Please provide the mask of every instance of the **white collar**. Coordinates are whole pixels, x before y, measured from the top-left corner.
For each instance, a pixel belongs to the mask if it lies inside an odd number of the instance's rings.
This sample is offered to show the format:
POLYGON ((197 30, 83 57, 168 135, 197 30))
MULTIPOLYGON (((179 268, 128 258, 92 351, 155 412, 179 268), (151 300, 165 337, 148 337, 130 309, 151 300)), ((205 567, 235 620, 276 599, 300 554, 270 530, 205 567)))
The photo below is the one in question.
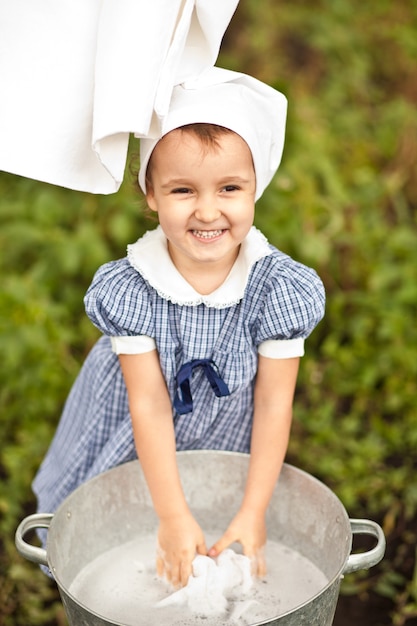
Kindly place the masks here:
POLYGON ((149 231, 135 243, 128 245, 127 254, 129 262, 156 291, 163 298, 179 305, 195 306, 203 303, 207 306, 221 309, 237 304, 243 297, 251 269, 256 262, 271 253, 271 249, 265 236, 253 226, 241 245, 239 254, 228 276, 219 288, 207 295, 200 294, 185 280, 175 267, 168 252, 166 237, 159 225, 155 230, 149 231))

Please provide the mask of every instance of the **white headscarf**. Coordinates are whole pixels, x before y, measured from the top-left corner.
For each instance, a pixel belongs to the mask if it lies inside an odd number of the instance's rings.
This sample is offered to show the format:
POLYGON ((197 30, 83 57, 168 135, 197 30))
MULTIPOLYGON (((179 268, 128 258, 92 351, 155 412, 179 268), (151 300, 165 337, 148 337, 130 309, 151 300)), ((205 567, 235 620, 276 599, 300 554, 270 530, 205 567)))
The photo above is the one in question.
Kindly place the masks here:
POLYGON ((256 177, 256 200, 260 197, 271 180, 280 164, 284 145, 287 101, 284 95, 262 82, 248 75, 214 67, 202 73, 196 80, 189 80, 174 88, 169 109, 160 129, 150 138, 141 139, 140 155, 141 163, 139 174, 139 184, 146 194, 146 170, 151 154, 159 140, 170 131, 190 123, 211 123, 225 127, 235 132, 245 140, 251 150, 256 177))

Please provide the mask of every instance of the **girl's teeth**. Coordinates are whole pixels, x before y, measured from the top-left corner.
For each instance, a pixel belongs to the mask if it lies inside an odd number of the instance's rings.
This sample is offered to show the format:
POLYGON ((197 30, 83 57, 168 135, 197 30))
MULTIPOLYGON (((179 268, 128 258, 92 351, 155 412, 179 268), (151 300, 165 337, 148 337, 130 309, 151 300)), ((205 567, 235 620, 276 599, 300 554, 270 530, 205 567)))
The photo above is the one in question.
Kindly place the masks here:
POLYGON ((208 231, 202 231, 194 230, 193 233, 196 236, 200 238, 208 239, 216 237, 222 234, 222 230, 208 231))

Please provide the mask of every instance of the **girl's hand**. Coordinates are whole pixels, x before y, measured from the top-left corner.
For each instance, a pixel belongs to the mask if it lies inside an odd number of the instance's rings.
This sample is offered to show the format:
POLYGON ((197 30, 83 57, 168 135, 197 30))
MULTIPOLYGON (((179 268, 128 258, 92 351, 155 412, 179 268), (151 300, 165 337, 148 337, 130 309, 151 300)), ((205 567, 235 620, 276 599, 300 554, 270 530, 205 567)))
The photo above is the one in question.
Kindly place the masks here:
POLYGON ((200 527, 190 513, 160 520, 158 535, 157 573, 161 576, 165 576, 174 587, 185 586, 192 572, 192 562, 196 554, 207 555, 207 550, 204 535, 200 527))
POLYGON ((237 542, 242 544, 244 554, 250 558, 252 563, 252 574, 261 577, 266 576, 266 567, 264 551, 266 540, 266 528, 264 516, 249 512, 239 511, 222 537, 212 546, 208 552, 208 556, 215 557, 232 543, 237 542))

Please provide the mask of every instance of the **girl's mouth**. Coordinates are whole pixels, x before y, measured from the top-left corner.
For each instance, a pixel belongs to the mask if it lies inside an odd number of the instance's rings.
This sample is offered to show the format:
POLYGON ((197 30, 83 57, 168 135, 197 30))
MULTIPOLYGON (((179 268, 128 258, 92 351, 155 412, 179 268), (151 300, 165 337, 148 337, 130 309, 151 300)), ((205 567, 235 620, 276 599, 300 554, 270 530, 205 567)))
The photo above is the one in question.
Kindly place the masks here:
POLYGON ((220 236, 225 231, 221 229, 217 229, 219 230, 192 230, 192 234, 196 237, 200 239, 210 240, 220 236))

